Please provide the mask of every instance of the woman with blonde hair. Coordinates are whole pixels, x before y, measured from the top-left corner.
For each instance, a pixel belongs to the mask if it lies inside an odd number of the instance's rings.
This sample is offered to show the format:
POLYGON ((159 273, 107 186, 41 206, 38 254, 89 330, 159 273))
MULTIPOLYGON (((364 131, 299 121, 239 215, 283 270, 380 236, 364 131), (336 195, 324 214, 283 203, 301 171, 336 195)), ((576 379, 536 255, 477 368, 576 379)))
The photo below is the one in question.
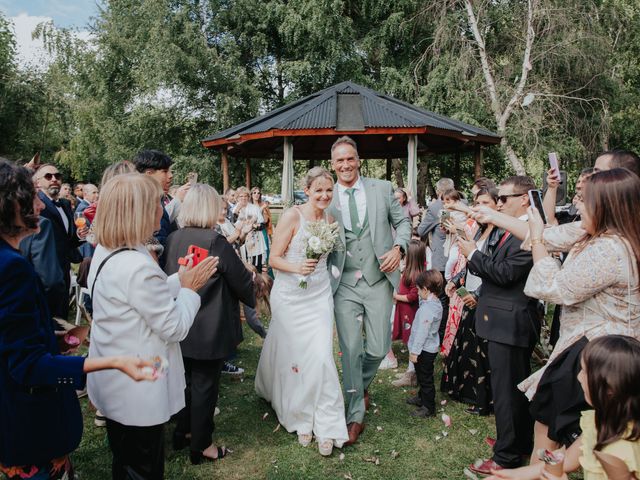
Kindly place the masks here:
POLYGON ((214 273, 218 263, 216 258, 208 257, 194 267, 187 267, 168 278, 145 248, 144 241, 158 229, 162 211, 160 200, 162 192, 157 182, 148 176, 132 173, 117 176, 103 185, 95 222, 96 249, 88 277, 94 312, 89 359, 127 354, 156 360, 158 380, 153 383, 136 384, 117 372, 100 372, 89 378, 88 391, 91 402, 105 415, 109 445, 113 454, 112 475, 114 479, 134 478, 155 479, 162 478, 164 470, 163 437, 163 424, 184 407, 184 372, 179 342, 186 337, 200 306, 200 298, 196 293, 214 273))
POLYGON ((221 199, 213 187, 202 184, 193 184, 186 195, 177 219, 181 228, 168 236, 165 270, 169 275, 179 270, 178 261, 192 245, 206 250, 210 255, 220 259, 217 274, 210 278, 199 292, 201 303, 194 322, 188 334, 181 344, 186 376, 186 406, 179 414, 173 438, 174 449, 190 446, 190 459, 192 464, 221 459, 228 451, 211 443, 214 430, 214 411, 217 403, 220 377, 225 359, 235 352, 237 345, 243 340, 239 310, 239 301, 253 307, 255 302, 251 275, 229 242, 215 230, 221 209, 221 199))

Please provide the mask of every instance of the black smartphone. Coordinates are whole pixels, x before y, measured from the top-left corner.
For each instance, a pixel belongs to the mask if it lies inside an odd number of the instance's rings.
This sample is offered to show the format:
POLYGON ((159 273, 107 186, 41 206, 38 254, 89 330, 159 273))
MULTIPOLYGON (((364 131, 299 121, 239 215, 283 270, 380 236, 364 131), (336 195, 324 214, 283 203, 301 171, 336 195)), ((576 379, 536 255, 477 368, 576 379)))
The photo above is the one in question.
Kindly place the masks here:
POLYGON ((542 195, 540 190, 528 190, 528 194, 531 206, 537 209, 544 223, 547 224, 547 221, 543 206, 542 195))

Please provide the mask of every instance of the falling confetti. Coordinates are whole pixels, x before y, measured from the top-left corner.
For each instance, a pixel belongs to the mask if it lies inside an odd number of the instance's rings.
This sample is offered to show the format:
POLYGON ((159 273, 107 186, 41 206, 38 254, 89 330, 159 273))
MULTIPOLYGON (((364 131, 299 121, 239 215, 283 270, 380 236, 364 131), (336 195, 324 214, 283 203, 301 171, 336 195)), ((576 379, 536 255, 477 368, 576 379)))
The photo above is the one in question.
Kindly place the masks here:
POLYGON ((333 265, 331 266, 331 270, 332 276, 336 279, 338 279, 340 276, 340 272, 337 266, 333 265))
POLYGON ((356 318, 356 320, 360 323, 364 322, 363 321, 363 317, 362 315, 358 315, 356 318))
POLYGON ((443 400, 439 403, 443 406, 445 406, 447 404, 447 400, 445 399, 446 400, 443 400))
POLYGON ((346 393, 354 393, 358 391, 355 389, 350 389, 346 391, 348 392, 346 393))
POLYGON ((354 275, 357 280, 361 279, 362 277, 363 276, 361 271, 359 270, 357 270, 354 275))
POLYGON ((451 426, 451 419, 448 415, 443 413, 441 418, 447 428, 451 426))
POLYGON ((351 258, 352 256, 351 252, 347 250, 346 253, 347 256, 351 258))
POLYGON ((262 420, 265 420, 269 415, 268 411, 267 413, 266 411, 262 417, 262 420))

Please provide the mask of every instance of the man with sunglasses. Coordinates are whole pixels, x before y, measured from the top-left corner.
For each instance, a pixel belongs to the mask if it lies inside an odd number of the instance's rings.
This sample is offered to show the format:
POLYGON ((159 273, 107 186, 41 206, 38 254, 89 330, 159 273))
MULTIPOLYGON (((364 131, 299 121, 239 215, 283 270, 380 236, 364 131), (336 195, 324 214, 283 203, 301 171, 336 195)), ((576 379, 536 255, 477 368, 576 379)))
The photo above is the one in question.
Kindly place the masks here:
MULTIPOLYGON (((524 295, 525 282, 533 265, 531 252, 520 250, 521 241, 508 232, 496 229, 497 235, 489 240, 489 252, 485 254, 477 250, 474 242, 458 240, 460 251, 468 257, 468 270, 483 280, 477 306, 475 325, 477 335, 481 338, 488 340, 488 357, 491 370, 491 383, 496 421, 497 438, 493 448, 493 457, 469 468, 476 473, 489 475, 492 470, 519 467, 522 463, 522 457, 532 452, 533 422, 528 409, 528 400, 516 385, 530 375, 530 359, 540 331, 541 321, 538 311, 538 301, 524 295)), ((536 188, 532 178, 524 176, 515 176, 507 179, 499 185, 498 209, 502 214, 525 221, 529 203, 528 190, 536 188)))
POLYGON ((69 296, 71 263, 80 263, 81 257, 77 248, 88 233, 87 227, 77 231, 74 223, 72 209, 69 201, 59 197, 62 183, 62 176, 56 167, 50 164, 42 164, 33 177, 39 190, 38 195, 45 205, 40 215, 51 222, 56 251, 56 256, 64 277, 65 291, 56 308, 52 311, 53 315, 66 320, 69 312, 69 296))

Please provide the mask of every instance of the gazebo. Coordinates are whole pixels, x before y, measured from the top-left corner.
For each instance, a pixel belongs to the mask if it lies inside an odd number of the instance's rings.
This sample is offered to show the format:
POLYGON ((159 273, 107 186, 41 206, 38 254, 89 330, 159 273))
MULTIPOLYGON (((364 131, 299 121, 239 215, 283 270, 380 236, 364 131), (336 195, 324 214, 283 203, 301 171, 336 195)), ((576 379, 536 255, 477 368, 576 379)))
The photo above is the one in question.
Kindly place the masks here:
POLYGON ((482 175, 482 147, 500 143, 501 138, 493 132, 442 116, 353 83, 345 81, 274 110, 270 112, 217 133, 202 140, 201 144, 206 148, 220 151, 224 192, 229 186, 229 157, 245 158, 247 183, 251 183, 249 158, 283 158, 282 191, 283 202, 291 201, 293 194, 293 158, 309 160, 330 158, 330 146, 340 136, 349 134, 357 143, 360 158, 376 158, 381 159, 408 158, 408 191, 415 198, 417 187, 417 157, 421 154, 459 153, 468 152, 474 155, 476 177, 482 175))

